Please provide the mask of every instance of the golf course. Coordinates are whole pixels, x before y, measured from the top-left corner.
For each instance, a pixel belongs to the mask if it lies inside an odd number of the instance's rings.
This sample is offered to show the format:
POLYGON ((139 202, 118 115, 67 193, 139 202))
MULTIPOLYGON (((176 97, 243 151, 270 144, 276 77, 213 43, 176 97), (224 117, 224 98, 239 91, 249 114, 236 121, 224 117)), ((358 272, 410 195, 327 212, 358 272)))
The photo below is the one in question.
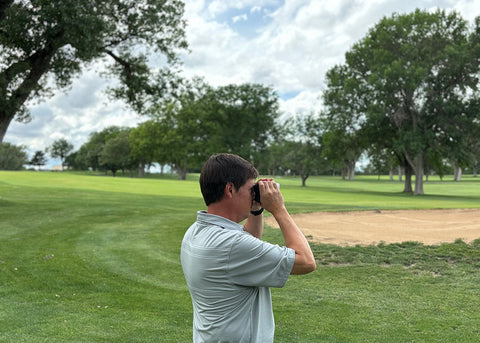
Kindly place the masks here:
MULTIPOLYGON (((180 181, 169 175, 148 175, 144 178, 115 177, 83 172, 0 171, 0 342, 192 342, 192 305, 180 263, 180 244, 186 229, 196 220, 196 211, 205 209, 196 174, 189 174, 186 180, 180 181)), ((274 342, 480 342, 480 236, 464 239, 462 233, 446 241, 432 244, 413 239, 389 242, 379 239, 363 245, 360 230, 358 241, 338 243, 318 238, 313 231, 304 232, 311 243, 317 262, 316 272, 302 276, 291 276, 284 288, 271 290, 276 327, 274 342)), ((435 210, 439 217, 443 211, 467 211, 480 209, 480 178, 464 175, 461 182, 454 182, 450 176, 440 179, 432 175, 424 185, 426 195, 418 196, 403 193, 403 184, 383 176, 357 176, 354 182, 331 176, 311 176, 303 188, 298 177, 277 177, 288 210, 295 215, 316 214, 314 229, 322 232, 322 214, 370 213, 388 230, 395 218, 392 214, 402 210, 402 219, 419 210, 435 210)), ((284 245, 281 231, 267 224, 263 239, 276 244, 284 245)), ((355 231, 355 220, 349 220, 348 229, 355 231)), ((338 224, 339 232, 347 228, 338 224)))

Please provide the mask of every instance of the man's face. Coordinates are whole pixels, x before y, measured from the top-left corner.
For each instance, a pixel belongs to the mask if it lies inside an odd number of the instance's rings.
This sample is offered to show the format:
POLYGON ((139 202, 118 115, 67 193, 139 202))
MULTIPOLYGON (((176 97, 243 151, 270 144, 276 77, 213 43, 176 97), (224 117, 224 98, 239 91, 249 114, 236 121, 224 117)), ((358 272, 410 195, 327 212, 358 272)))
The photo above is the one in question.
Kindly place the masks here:
POLYGON ((255 183, 255 179, 250 179, 236 191, 236 195, 238 210, 239 215, 244 219, 248 218, 252 204, 253 198, 253 193, 252 188, 255 183))

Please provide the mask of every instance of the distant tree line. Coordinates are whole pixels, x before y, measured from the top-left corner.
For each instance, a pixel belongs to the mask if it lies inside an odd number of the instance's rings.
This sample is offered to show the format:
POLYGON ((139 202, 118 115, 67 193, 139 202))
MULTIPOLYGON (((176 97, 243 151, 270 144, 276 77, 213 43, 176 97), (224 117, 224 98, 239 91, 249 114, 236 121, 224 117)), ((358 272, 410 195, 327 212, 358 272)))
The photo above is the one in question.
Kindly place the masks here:
POLYGON ((198 168, 209 155, 220 151, 236 153, 255 162, 266 151, 269 141, 278 134, 277 118, 279 114, 278 107, 278 97, 271 88, 256 84, 230 85, 214 88, 198 78, 186 83, 179 95, 150 108, 149 113, 151 119, 140 124, 135 128, 110 127, 90 135, 89 141, 82 145, 79 150, 67 159, 68 164, 76 168, 90 168, 100 170, 110 170, 114 175, 119 170, 127 170, 140 169, 140 177, 145 167, 153 164, 168 165, 176 171, 180 179, 185 179, 187 172, 192 169, 198 168))
POLYGON ((51 146, 46 147, 45 152, 37 149, 31 159, 28 159, 28 155, 26 151, 26 146, 22 145, 17 146, 6 142, 0 144, 0 170, 20 170, 24 168, 24 165, 30 165, 40 168, 46 164, 47 160, 46 154, 48 154, 53 158, 61 158, 62 168, 63 171, 65 165, 65 161, 67 157, 73 149, 73 145, 63 138, 53 142, 51 146))
POLYGON ((109 171, 113 173, 138 170, 141 178, 146 167, 155 163, 175 169, 180 179, 184 179, 189 171, 198 171, 208 155, 219 152, 231 152, 250 160, 264 175, 294 174, 300 177, 304 186, 310 175, 340 173, 344 179, 353 180, 358 162, 362 156, 370 162, 367 172, 380 174, 397 172, 404 183, 404 191, 423 195, 423 179, 433 173, 442 176, 453 171, 455 179, 459 181, 463 170, 467 169, 476 176, 480 162, 480 101, 478 89, 480 73, 480 16, 471 26, 455 12, 438 11, 433 13, 418 10, 411 14, 386 16, 346 53, 345 63, 331 68, 326 75, 326 88, 323 93, 324 107, 314 113, 281 120, 278 95, 271 88, 258 84, 247 84, 212 87, 200 79, 178 82, 174 92, 158 101, 151 101, 142 110, 150 119, 133 128, 111 127, 91 134, 88 141, 72 154, 58 155, 70 168, 109 171), (415 191, 411 185, 415 174, 415 191))

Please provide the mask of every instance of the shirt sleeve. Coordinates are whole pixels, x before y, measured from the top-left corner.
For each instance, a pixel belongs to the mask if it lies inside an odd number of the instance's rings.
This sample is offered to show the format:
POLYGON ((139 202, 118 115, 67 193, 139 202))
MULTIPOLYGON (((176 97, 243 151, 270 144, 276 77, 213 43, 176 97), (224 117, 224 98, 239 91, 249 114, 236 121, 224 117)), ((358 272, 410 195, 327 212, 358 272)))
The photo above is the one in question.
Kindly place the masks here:
POLYGON ((295 251, 289 248, 271 244, 256 238, 247 233, 243 233, 238 235, 232 244, 227 269, 228 277, 233 283, 245 286, 270 287, 283 287, 288 279, 294 264, 295 258, 295 251))

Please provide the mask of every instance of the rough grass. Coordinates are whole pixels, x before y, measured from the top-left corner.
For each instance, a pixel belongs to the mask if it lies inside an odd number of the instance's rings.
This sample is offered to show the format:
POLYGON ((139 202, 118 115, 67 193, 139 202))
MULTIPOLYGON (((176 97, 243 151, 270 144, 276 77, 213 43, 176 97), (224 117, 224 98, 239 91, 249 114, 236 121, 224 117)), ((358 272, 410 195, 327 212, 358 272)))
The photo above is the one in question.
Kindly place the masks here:
MULTIPOLYGON (((191 342, 192 308, 179 261, 180 242, 187 227, 195 220, 196 210, 204 208, 195 175, 183 182, 170 179, 131 179, 41 172, 0 173, 0 342, 191 342)), ((478 288, 480 281, 480 243, 457 242, 438 246, 426 246, 414 242, 364 247, 313 246, 318 265, 317 272, 304 276, 292 276, 283 289, 272 289, 276 326, 276 342, 476 342, 480 340, 480 300, 478 288)), ((280 179, 287 206, 294 211, 345 210, 360 208, 468 208, 480 206, 480 181, 468 178, 459 183, 434 181, 424 185, 428 196, 414 197, 401 194, 402 184, 365 177, 349 183, 330 177, 307 180, 308 187, 301 188, 299 179, 280 179)), ((284 244, 279 230, 267 229, 264 238, 275 243, 284 244)))

